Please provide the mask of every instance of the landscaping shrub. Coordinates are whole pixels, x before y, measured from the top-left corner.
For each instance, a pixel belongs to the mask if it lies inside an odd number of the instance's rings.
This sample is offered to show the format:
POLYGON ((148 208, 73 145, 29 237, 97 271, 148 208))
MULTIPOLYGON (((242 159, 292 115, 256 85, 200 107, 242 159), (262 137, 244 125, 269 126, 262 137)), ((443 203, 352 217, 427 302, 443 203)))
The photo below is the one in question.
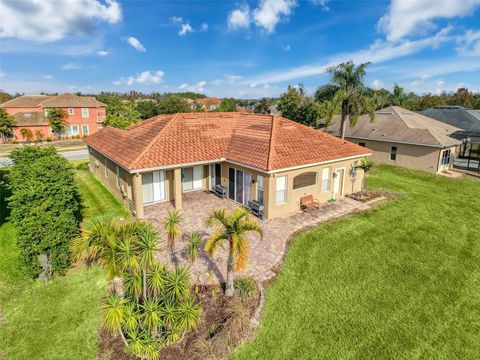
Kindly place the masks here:
POLYGON ((87 161, 83 162, 82 162, 78 164, 77 163, 76 169, 79 170, 89 170, 89 162, 87 161))
POLYGON ((26 146, 12 151, 11 156, 14 164, 11 168, 9 185, 13 195, 8 199, 11 212, 10 219, 17 229, 17 240, 20 251, 20 260, 25 271, 29 276, 36 277, 43 271, 39 261, 39 255, 46 255, 48 262, 47 270, 44 266, 43 269, 47 277, 52 273, 63 274, 70 264, 69 251, 69 243, 78 236, 79 230, 78 218, 79 210, 79 197, 72 167, 68 161, 57 153, 54 147, 43 148, 32 146, 26 146))
POLYGON ((236 293, 237 291, 238 296, 242 298, 246 298, 252 296, 252 295, 256 295, 258 290, 256 282, 251 278, 249 277, 241 277, 243 278, 238 278, 234 280, 234 285, 236 293))

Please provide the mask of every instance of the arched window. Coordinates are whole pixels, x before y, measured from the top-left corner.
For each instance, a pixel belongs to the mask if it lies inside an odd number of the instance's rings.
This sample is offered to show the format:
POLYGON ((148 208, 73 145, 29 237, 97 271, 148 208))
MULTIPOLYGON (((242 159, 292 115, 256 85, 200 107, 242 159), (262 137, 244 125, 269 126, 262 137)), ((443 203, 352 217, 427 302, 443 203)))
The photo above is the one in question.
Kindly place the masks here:
POLYGON ((317 174, 316 172, 306 172, 301 174, 294 177, 293 182, 293 189, 297 189, 305 187, 312 186, 316 184, 316 180, 317 174))

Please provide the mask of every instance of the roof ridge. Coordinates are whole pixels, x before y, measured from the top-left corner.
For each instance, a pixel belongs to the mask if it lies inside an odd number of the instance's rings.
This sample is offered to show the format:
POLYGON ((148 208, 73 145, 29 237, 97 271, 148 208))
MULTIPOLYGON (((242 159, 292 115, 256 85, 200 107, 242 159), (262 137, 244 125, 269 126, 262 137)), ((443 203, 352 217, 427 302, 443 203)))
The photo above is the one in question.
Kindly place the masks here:
POLYGON ((275 118, 278 115, 270 115, 271 117, 271 122, 272 122, 270 134, 269 144, 267 160, 267 170, 270 170, 270 165, 272 149, 273 142, 274 136, 275 118))
POLYGON ((145 149, 131 162, 133 168, 138 161, 149 149, 150 148, 149 145, 153 143, 165 130, 177 117, 179 114, 180 113, 175 113, 174 116, 169 119, 166 120, 168 121, 167 123, 151 140, 145 148, 145 149))
POLYGON ((52 100, 58 97, 61 94, 56 94, 58 95, 54 95, 48 98, 49 99, 45 99, 37 104, 39 105, 37 106, 42 106, 44 102, 46 102, 50 100, 52 100))

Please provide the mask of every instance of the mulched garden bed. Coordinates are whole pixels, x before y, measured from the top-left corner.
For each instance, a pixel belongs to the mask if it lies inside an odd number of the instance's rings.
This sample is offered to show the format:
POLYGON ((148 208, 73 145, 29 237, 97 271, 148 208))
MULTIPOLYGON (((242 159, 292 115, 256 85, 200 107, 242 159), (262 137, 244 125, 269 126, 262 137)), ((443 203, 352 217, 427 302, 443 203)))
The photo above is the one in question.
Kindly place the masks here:
POLYGON ((357 192, 347 196, 355 200, 365 203, 369 202, 375 199, 383 197, 384 198, 388 198, 392 196, 392 194, 386 191, 378 190, 373 191, 367 190, 364 190, 357 192))
MULTIPOLYGON (((234 298, 225 298, 222 290, 214 286, 205 286, 200 288, 196 295, 202 307, 202 315, 200 323, 192 332, 186 334, 182 341, 165 348, 160 353, 161 360, 219 359, 228 358, 231 351, 241 342, 251 329, 251 319, 259 302, 259 291, 248 297, 241 298, 236 294, 234 298)), ((127 353, 123 342, 118 335, 113 335, 101 329, 98 334, 100 351, 99 360, 134 360, 138 358, 127 353)))

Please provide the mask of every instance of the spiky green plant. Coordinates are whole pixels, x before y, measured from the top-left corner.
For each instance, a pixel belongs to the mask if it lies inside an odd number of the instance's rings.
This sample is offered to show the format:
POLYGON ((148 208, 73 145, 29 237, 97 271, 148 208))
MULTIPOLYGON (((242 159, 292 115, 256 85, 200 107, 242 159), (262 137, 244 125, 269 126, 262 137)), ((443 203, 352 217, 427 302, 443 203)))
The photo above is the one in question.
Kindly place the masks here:
POLYGON ((184 331, 188 331, 192 329, 198 322, 200 315, 200 308, 199 304, 194 301, 193 297, 188 297, 185 301, 181 303, 177 311, 178 317, 178 321, 180 328, 184 331))
POLYGON ((158 263, 154 263, 153 265, 147 274, 147 284, 149 292, 157 298, 163 289, 166 279, 166 272, 165 267, 158 263))
POLYGON ((202 243, 202 238, 199 232, 198 231, 194 231, 189 234, 189 235, 187 239, 186 250, 187 248, 187 256, 190 262, 194 262, 197 258, 199 253, 198 249, 199 247, 202 243))
POLYGON ((190 294, 190 287, 189 283, 188 270, 182 267, 177 267, 166 276, 165 289, 169 299, 176 301, 185 297, 190 294))
POLYGON ((223 242, 227 242, 229 247, 229 254, 227 262, 227 281, 225 295, 231 297, 234 293, 234 271, 240 271, 244 269, 248 262, 249 251, 248 232, 254 232, 258 234, 263 238, 263 232, 258 222, 254 220, 250 217, 250 213, 245 207, 236 207, 231 214, 224 209, 218 210, 214 210, 206 220, 206 225, 215 229, 215 231, 206 242, 205 251, 212 257, 223 242))
POLYGON ((169 251, 173 253, 175 244, 177 237, 181 235, 181 229, 180 225, 184 219, 178 210, 173 211, 169 211, 167 219, 165 220, 164 227, 167 232, 168 236, 168 240, 167 242, 169 251))

